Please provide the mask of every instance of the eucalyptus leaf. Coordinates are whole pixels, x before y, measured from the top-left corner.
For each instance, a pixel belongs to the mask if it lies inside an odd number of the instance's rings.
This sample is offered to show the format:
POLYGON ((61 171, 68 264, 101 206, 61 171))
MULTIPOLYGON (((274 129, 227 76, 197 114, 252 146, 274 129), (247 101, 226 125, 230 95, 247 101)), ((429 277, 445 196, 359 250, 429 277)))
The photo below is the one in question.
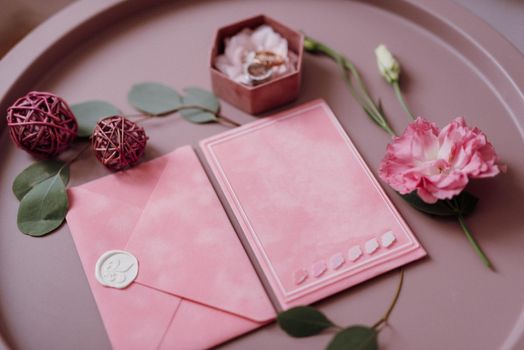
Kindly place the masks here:
POLYGON ((128 93, 128 100, 131 105, 137 109, 148 114, 158 116, 164 115, 174 111, 181 105, 182 99, 178 92, 171 88, 162 84, 150 82, 135 84, 128 93))
POLYGON ((195 109, 191 109, 191 114, 188 113, 189 110, 181 110, 180 112, 181 114, 187 121, 198 124, 202 124, 211 122, 215 122, 218 119, 215 114, 204 111, 195 112, 197 111, 195 109))
POLYGON ((377 333, 373 328, 357 325, 355 326, 351 326, 338 332, 328 345, 326 350, 378 350, 377 333))
POLYGON ((465 190, 451 200, 454 206, 450 206, 445 200, 438 200, 435 204, 426 203, 417 195, 416 191, 414 191, 405 195, 400 195, 403 199, 416 209, 430 215, 441 216, 456 216, 459 214, 466 216, 472 213, 479 199, 465 190))
POLYGON ((21 200, 17 218, 18 227, 20 231, 28 235, 35 236, 42 236, 52 231, 61 225, 65 218, 68 207, 68 200, 65 185, 58 173, 53 176, 35 185, 21 200))
POLYGON ((295 337, 306 337, 318 334, 324 330, 334 326, 334 324, 322 313, 311 307, 299 306, 301 307, 295 307, 278 314, 277 319, 278 325, 289 335, 295 337))
POLYGON ((186 106, 201 106, 208 111, 196 108, 184 109, 180 110, 180 114, 187 120, 193 123, 206 123, 216 121, 217 117, 216 115, 220 109, 220 103, 217 97, 212 92, 196 87, 190 87, 183 90, 186 94, 183 98, 183 104, 186 106))
POLYGON ((34 163, 22 171, 14 180, 12 188, 13 192, 19 201, 34 187, 34 186, 51 177, 56 175, 60 170, 60 176, 63 183, 67 184, 69 180, 69 167, 64 165, 67 163, 57 160, 45 160, 34 163))
POLYGON ((70 106, 77 120, 78 126, 78 137, 84 138, 85 137, 90 137, 98 121, 104 117, 116 115, 120 115, 120 111, 113 105, 107 102, 98 100, 94 100, 77 104, 70 106))
POLYGON ((185 105, 197 105, 202 106, 214 112, 218 112, 220 108, 220 103, 217 97, 210 91, 196 87, 190 87, 183 89, 186 94, 183 99, 185 105))

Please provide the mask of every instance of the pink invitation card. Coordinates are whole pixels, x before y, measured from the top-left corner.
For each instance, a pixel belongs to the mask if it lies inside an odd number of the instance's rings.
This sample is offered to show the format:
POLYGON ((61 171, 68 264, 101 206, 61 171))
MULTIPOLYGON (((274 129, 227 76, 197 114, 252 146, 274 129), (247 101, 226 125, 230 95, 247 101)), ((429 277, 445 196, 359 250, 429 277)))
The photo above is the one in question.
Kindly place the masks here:
POLYGON ((330 109, 325 102, 318 100, 209 138, 200 143, 201 151, 225 205, 229 208, 239 234, 277 308, 282 309, 297 305, 308 304, 426 255, 424 250, 380 186, 330 109))

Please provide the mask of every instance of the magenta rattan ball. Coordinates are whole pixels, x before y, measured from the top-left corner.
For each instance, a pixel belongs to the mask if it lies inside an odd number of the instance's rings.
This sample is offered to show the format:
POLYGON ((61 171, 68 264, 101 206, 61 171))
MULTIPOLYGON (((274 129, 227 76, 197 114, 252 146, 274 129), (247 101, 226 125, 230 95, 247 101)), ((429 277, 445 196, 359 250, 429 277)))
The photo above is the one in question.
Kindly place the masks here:
POLYGON ((148 138, 143 128, 134 122, 127 119, 121 116, 112 116, 103 119, 98 122, 92 135, 91 144, 98 160, 109 169, 116 171, 130 167, 138 163, 144 152, 148 138))
POLYGON ((36 156, 48 158, 55 156, 68 149, 71 144, 77 135, 78 126, 73 113, 65 101, 61 98, 51 93, 33 91, 18 99, 7 111, 7 122, 11 139, 15 142, 17 146, 36 156))

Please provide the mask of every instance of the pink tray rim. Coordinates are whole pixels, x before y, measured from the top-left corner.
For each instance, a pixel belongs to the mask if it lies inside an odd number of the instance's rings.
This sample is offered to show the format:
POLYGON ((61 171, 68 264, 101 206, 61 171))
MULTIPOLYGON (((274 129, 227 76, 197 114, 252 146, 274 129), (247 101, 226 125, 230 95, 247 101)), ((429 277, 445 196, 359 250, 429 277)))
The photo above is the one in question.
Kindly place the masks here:
MULTIPOLYGON (((87 38, 100 27, 127 16, 138 10, 151 6, 151 2, 144 0, 100 0, 98 1, 81 1, 75 2, 53 16, 34 30, 11 50, 6 55, 0 62, 0 110, 5 110, 19 96, 27 92, 27 86, 31 86, 35 83, 51 62, 66 54, 74 43, 87 38)), ((406 7, 415 8, 418 13, 429 15, 447 29, 451 29, 452 35, 460 37, 471 44, 495 67, 499 75, 496 83, 501 84, 500 77, 504 79, 505 87, 504 92, 512 96, 505 99, 513 121, 524 140, 524 114, 514 111, 524 111, 524 58, 516 47, 484 21, 450 0, 399 0, 392 4, 382 0, 365 1, 368 4, 383 8, 404 17, 402 12, 406 7)), ((0 121, 0 129, 4 128, 5 122, 2 117, 0 121)), ((421 23, 418 18, 409 18, 412 22, 421 23)), ((155 6, 166 1, 155 2, 155 6)))

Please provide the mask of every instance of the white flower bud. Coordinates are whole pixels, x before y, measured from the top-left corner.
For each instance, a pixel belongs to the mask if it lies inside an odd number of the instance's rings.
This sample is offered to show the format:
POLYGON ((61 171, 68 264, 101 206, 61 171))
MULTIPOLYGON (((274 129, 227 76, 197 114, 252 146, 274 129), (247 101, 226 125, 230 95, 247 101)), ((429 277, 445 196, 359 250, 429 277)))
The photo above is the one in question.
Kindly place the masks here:
POLYGON ((400 66, 398 62, 387 48, 385 45, 381 44, 375 49, 375 53, 377 60, 378 67, 381 74, 386 80, 388 83, 393 84, 399 80, 400 70, 400 66))

